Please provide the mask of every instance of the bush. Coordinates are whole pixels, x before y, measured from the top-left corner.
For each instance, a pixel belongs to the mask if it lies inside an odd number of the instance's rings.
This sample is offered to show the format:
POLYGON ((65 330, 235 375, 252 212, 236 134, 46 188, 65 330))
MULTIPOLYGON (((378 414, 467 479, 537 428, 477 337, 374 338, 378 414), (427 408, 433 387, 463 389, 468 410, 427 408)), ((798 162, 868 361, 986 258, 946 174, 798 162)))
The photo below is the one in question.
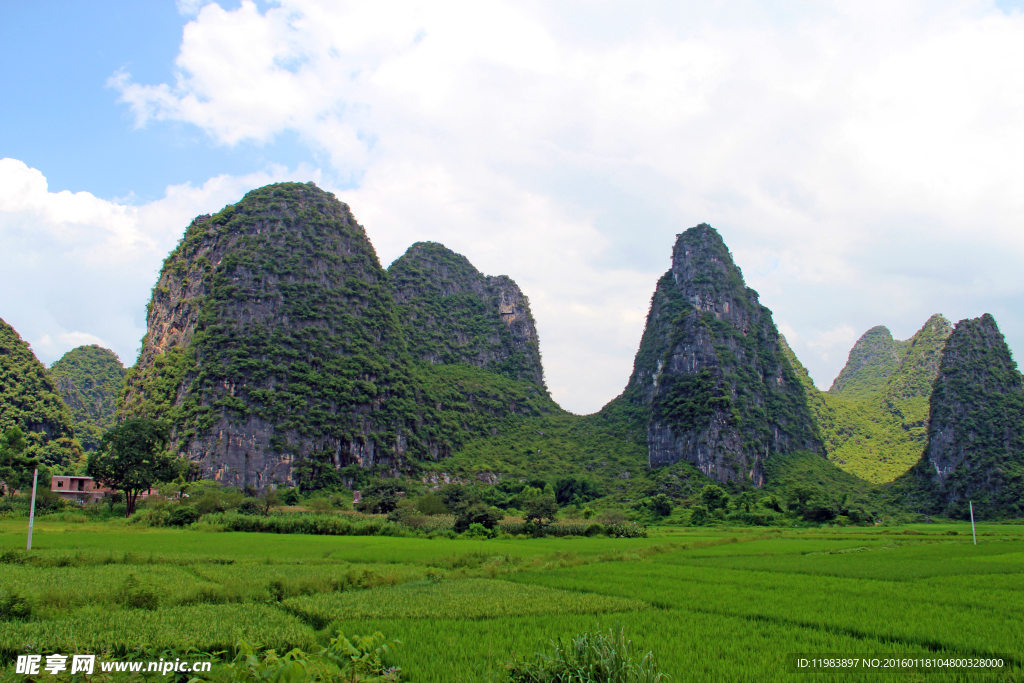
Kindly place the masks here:
POLYGON ((553 654, 535 653, 532 660, 513 660, 506 663, 507 679, 510 683, 560 683, 564 681, 575 683, 660 683, 669 677, 659 672, 655 656, 652 652, 647 652, 638 662, 633 655, 631 641, 627 640, 621 628, 616 632, 610 628, 608 632, 583 633, 573 638, 567 646, 560 641, 552 641, 553 654))
POLYGON ((0 596, 0 620, 4 621, 17 620, 26 620, 30 618, 32 610, 31 605, 27 599, 15 593, 11 592, 4 595, 0 596))
POLYGON ((503 517, 502 511, 494 507, 489 507, 482 503, 475 503, 471 505, 463 508, 457 513, 455 523, 453 528, 455 532, 461 533, 467 530, 474 524, 478 524, 487 529, 493 529, 503 517))
POLYGON ((709 519, 709 511, 706 505, 696 505, 691 509, 690 524, 694 526, 699 526, 707 523, 709 519))
POLYGON ((199 512, 191 506, 180 505, 171 512, 168 521, 169 525, 181 527, 189 525, 199 520, 200 516, 199 512))
POLYGON ((616 538, 647 538, 647 532, 645 528, 633 522, 624 522, 619 524, 607 525, 606 532, 608 536, 616 538))
POLYGON ((465 537, 476 538, 494 538, 496 534, 493 528, 488 528, 480 523, 472 523, 464 533, 465 537))
POLYGON ((151 587, 142 583, 136 578, 134 574, 129 574, 121 590, 120 601, 125 607, 151 610, 155 610, 159 605, 159 598, 155 590, 151 587))
POLYGON ((242 502, 238 509, 239 514, 254 515, 265 515, 266 511, 263 505, 257 500, 250 498, 242 502))
POLYGON ((612 509, 608 509, 602 511, 597 517, 597 521, 605 525, 619 524, 627 520, 626 515, 622 510, 612 509))
POLYGON ((451 514, 443 499, 438 494, 429 494, 421 497, 417 500, 415 506, 418 511, 425 515, 434 515, 451 514))
POLYGON ((584 535, 590 537, 601 534, 605 533, 605 528, 602 524, 594 522, 585 528, 584 535))

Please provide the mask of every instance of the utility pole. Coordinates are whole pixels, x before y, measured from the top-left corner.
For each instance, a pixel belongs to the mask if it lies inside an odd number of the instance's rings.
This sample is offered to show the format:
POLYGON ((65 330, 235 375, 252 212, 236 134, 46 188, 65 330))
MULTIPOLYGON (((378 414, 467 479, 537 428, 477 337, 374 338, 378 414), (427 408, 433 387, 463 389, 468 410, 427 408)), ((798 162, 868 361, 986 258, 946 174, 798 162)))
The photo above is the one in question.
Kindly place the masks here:
POLYGON ((27 545, 27 550, 31 550, 32 546, 32 538, 34 519, 34 509, 36 500, 36 496, 38 473, 38 469, 35 469, 34 471, 29 523, 27 545))
POLYGON ((972 533, 974 545, 977 545, 977 541, 973 511, 973 502, 971 501, 969 502, 972 528, 972 533))

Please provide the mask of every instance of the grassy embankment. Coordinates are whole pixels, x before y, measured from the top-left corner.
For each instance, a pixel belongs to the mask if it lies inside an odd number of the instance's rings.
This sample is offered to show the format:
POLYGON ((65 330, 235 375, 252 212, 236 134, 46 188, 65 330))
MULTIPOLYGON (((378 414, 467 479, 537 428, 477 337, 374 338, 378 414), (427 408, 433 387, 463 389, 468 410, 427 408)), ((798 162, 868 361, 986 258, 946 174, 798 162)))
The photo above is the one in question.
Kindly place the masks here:
MULTIPOLYGON (((42 651, 131 653, 146 659, 170 652, 226 650, 240 637, 282 650, 293 646, 313 651, 326 641, 328 623, 349 635, 378 631, 402 641, 391 659, 414 681, 485 681, 509 658, 542 649, 548 640, 619 623, 640 648, 653 650, 675 681, 795 681, 814 677, 786 673, 785 654, 999 654, 1024 663, 1024 649, 1016 633, 1024 604, 1024 526, 981 525, 978 547, 971 543, 969 525, 921 525, 891 528, 777 529, 662 528, 646 539, 552 538, 525 540, 477 540, 213 533, 44 520, 38 524, 32 554, 24 553, 24 519, 0 519, 0 591, 26 597, 33 611, 29 619, 0 622, 0 652, 5 676, 11 677, 11 659, 31 644, 42 651)), ((928 680, 1011 681, 1018 673, 928 674, 928 680)), ((921 680, 921 674, 904 674, 881 680, 921 680)))

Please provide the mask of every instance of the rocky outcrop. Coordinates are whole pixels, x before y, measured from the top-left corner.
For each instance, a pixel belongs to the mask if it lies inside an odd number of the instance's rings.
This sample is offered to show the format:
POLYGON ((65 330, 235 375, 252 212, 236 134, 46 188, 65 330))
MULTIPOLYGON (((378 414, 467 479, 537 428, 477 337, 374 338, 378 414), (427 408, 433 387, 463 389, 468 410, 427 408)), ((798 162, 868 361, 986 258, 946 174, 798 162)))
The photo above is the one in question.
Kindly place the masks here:
POLYGON ((763 461, 773 454, 802 450, 821 452, 821 446, 801 383, 780 348, 780 338, 770 311, 759 303, 757 293, 745 286, 741 273, 719 234, 704 223, 678 236, 670 270, 661 278, 655 291, 633 373, 623 399, 650 407, 650 418, 647 429, 650 468, 686 460, 717 482, 746 479, 758 486, 764 483, 763 461))
POLYGON ((965 518, 968 501, 973 501, 976 515, 983 517, 1011 516, 1018 517, 1024 512, 1024 389, 1021 376, 994 318, 986 314, 978 318, 959 321, 946 342, 932 393, 926 454, 915 470, 916 476, 930 483, 933 510, 965 518))
POLYGON ((429 363, 464 363, 543 387, 544 383, 537 332, 527 298, 512 279, 506 276, 484 276, 464 257, 435 242, 418 242, 388 268, 400 319, 405 329, 409 352, 413 357, 429 363))
MULTIPOLYGON (((284 183, 257 189, 215 215, 197 217, 165 262, 148 308, 148 330, 138 362, 127 376, 120 414, 168 419, 173 427, 173 449, 198 464, 203 476, 235 485, 295 484, 299 475, 314 478, 323 486, 352 481, 351 467, 376 469, 390 475, 409 470, 417 459, 440 459, 471 436, 496 433, 503 420, 558 409, 539 385, 509 381, 456 360, 454 365, 425 366, 411 362, 390 281, 365 233, 345 204, 311 184, 284 183)), ((503 334, 535 339, 525 298, 508 278, 484 279, 503 334)), ((475 320, 465 311, 448 321, 457 329, 472 329, 475 320)), ((494 355, 488 369, 500 368, 503 361, 494 355)))
POLYGON ((49 367, 49 374, 73 416, 75 433, 84 450, 91 451, 98 450, 103 433, 114 425, 117 399, 122 387, 126 370, 115 353, 96 344, 74 348, 49 367))
POLYGON ((122 412, 168 418, 174 426, 174 444, 179 453, 200 464, 204 475, 232 484, 262 486, 272 482, 291 483, 292 462, 313 452, 329 453, 339 466, 393 464, 404 443, 399 417, 386 409, 392 386, 403 383, 404 344, 384 272, 364 231, 343 203, 311 184, 284 183, 255 190, 214 216, 197 217, 164 264, 148 310, 148 330, 137 365, 127 379, 122 412))
POLYGON ((39 457, 47 465, 66 465, 76 463, 82 455, 81 448, 75 437, 72 416, 43 365, 38 360, 29 346, 11 326, 0 319, 0 433, 17 425, 26 436, 28 457, 39 457))
POLYGON ((886 381, 898 368, 902 360, 907 343, 894 340, 889 329, 884 326, 876 326, 864 333, 851 350, 846 364, 829 389, 829 393, 855 399, 876 393, 884 387, 886 381))

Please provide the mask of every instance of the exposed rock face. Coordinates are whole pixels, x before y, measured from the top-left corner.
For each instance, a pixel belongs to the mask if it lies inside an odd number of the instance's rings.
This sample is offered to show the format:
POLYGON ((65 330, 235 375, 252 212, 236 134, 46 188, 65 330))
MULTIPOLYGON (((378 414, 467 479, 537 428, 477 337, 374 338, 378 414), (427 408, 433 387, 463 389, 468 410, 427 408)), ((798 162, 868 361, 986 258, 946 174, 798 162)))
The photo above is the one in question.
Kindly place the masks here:
POLYGON ((907 343, 894 340, 888 328, 881 326, 876 326, 864 333, 851 350, 846 364, 829 389, 830 394, 845 396, 849 398, 862 398, 866 394, 873 394, 881 390, 889 376, 895 372, 901 363, 907 343))
POLYGON ((122 386, 126 370, 114 352, 95 345, 77 347, 65 354, 49 368, 49 373, 65 403, 70 409, 75 421, 75 434, 86 452, 98 449, 104 431, 114 426, 117 398, 122 386))
POLYGON ((38 360, 29 346, 11 326, 0 319, 0 432, 15 426, 19 427, 25 435, 27 443, 27 454, 31 457, 38 457, 48 465, 62 465, 76 462, 81 456, 81 449, 74 435, 72 416, 43 365, 38 360))
MULTIPOLYGON (((321 486, 352 482, 350 467, 377 468, 390 474, 409 469, 411 460, 444 458, 466 438, 495 432, 504 419, 558 410, 540 385, 509 380, 464 364, 427 366, 411 362, 390 281, 365 233, 345 204, 311 184, 284 183, 257 189, 215 215, 198 217, 166 260, 149 306, 148 329, 138 363, 128 374, 120 409, 123 415, 167 418, 173 426, 173 449, 199 464, 203 476, 234 485, 294 484, 300 476, 321 486)), ((499 332, 510 336, 530 318, 525 299, 507 278, 484 279, 499 317, 499 332)), ((473 329, 457 315, 448 321, 457 329, 473 329)))
POLYGON ((388 268, 400 318, 405 328, 410 355, 429 363, 465 363, 544 387, 538 339, 528 300, 513 280, 505 276, 484 276, 464 257, 435 242, 418 242, 388 268))
POLYGON ((124 413, 168 417, 174 425, 174 443, 180 453, 201 464, 204 475, 237 485, 262 486, 273 481, 291 483, 291 462, 314 451, 330 453, 339 465, 355 461, 365 466, 392 461, 404 447, 397 416, 384 409, 392 385, 403 380, 404 345, 384 272, 366 235, 344 204, 311 184, 285 183, 250 191, 242 201, 212 216, 199 216, 165 262, 149 308, 148 331, 138 363, 128 377, 124 401, 124 413), (386 454, 379 451, 381 441, 393 446, 386 454))
POLYGON ((1021 376, 993 316, 986 314, 978 318, 959 321, 946 343, 932 395, 926 456, 915 469, 917 476, 930 482, 938 509, 958 517, 966 517, 968 500, 973 500, 976 516, 1021 516, 1024 511, 1024 390, 1021 376))
POLYGON ((658 283, 625 399, 650 406, 651 416, 647 430, 650 467, 656 467, 684 460, 719 482, 746 478, 759 487, 764 481, 762 462, 772 454, 799 450, 822 451, 801 383, 780 348, 780 338, 769 310, 759 303, 757 293, 745 286, 742 275, 717 231, 704 223, 679 235, 673 252, 672 267, 658 283))

